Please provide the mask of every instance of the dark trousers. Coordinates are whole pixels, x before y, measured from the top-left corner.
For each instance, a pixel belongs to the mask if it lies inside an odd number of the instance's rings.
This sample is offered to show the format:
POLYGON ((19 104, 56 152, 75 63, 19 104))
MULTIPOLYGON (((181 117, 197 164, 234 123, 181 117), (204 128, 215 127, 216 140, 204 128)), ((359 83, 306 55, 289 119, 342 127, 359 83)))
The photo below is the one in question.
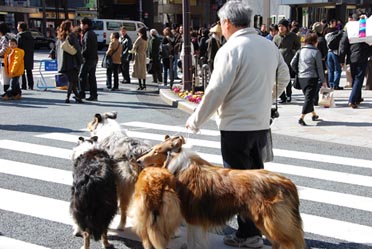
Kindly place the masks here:
POLYGON ((79 78, 79 94, 81 98, 85 98, 85 85, 88 79, 90 90, 89 88, 90 93, 90 97, 96 98, 98 96, 97 91, 97 87, 96 74, 95 76, 96 71, 96 67, 97 61, 85 61, 87 62, 83 63, 80 69, 79 78))
POLYGON ((114 84, 113 88, 116 88, 116 90, 119 86, 119 72, 120 64, 113 64, 112 68, 107 68, 106 74, 107 78, 106 83, 107 88, 111 88, 112 86, 112 72, 114 75, 114 84))
POLYGON ((130 81, 130 75, 129 71, 130 65, 129 61, 122 61, 121 66, 120 65, 123 78, 124 81, 129 83, 130 81))
POLYGON ((67 75, 68 81, 67 99, 69 99, 72 92, 74 94, 76 98, 80 98, 80 97, 77 90, 78 84, 79 79, 78 76, 79 73, 77 69, 71 69, 73 70, 66 71, 65 74, 67 75))
POLYGON ((20 76, 15 76, 17 77, 10 78, 10 89, 6 91, 6 95, 10 97, 15 96, 19 94, 21 94, 21 88, 20 90, 19 80, 20 76))
POLYGON ((356 63, 351 63, 350 66, 351 73, 353 81, 352 85, 352 90, 349 97, 349 103, 355 104, 361 100, 362 98, 362 88, 365 74, 367 66, 367 63, 360 63, 362 64, 356 63))
POLYGON ((280 99, 285 101, 287 98, 291 98, 292 92, 292 83, 290 80, 289 82, 282 94, 280 95, 280 99))
POLYGON ((299 78, 300 85, 305 98, 304 97, 304 102, 302 110, 302 114, 306 114, 314 111, 314 99, 318 89, 318 78, 299 78))
MULTIPOLYGON (((258 131, 221 131, 221 151, 225 168, 244 169, 260 169, 264 168, 262 150, 265 146, 267 142, 267 136, 268 130, 262 130, 258 131)), ((261 235, 261 233, 254 224, 253 221, 246 217, 242 217, 238 215, 238 223, 239 227, 236 236, 240 238, 244 238, 261 235)))
POLYGON ((34 86, 34 82, 33 78, 32 69, 26 69, 24 74, 22 76, 22 89, 27 89, 27 85, 29 87, 28 88, 32 90, 34 86), (27 84, 26 83, 26 73, 27 75, 27 84))

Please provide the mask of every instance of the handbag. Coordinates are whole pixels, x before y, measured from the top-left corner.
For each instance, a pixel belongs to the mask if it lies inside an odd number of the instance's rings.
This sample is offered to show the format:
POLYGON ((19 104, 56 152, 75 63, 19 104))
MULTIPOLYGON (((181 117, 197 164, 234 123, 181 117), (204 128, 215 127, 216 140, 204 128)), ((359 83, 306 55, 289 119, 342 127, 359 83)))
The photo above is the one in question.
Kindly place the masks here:
POLYGON ((66 74, 59 74, 55 75, 56 88, 57 87, 69 86, 68 85, 69 83, 68 78, 66 74))
POLYGON ((112 55, 109 55, 105 54, 102 60, 101 66, 104 68, 111 68, 113 67, 113 63, 112 56, 117 50, 121 45, 119 44, 117 48, 113 51, 112 55))
POLYGON ((322 106, 327 108, 332 107, 333 101, 334 101, 333 98, 334 93, 333 89, 322 87, 319 91, 319 98, 318 105, 321 106, 322 106))
POLYGON ((148 74, 154 74, 155 72, 153 62, 149 62, 148 67, 148 71, 147 69, 148 74))
POLYGON ((68 38, 61 44, 61 46, 62 50, 71 55, 75 55, 77 52, 77 51, 74 46, 73 46, 69 43, 68 38))
POLYGON ((299 80, 298 74, 296 74, 292 85, 293 85, 294 88, 298 90, 301 90, 301 86, 299 80))

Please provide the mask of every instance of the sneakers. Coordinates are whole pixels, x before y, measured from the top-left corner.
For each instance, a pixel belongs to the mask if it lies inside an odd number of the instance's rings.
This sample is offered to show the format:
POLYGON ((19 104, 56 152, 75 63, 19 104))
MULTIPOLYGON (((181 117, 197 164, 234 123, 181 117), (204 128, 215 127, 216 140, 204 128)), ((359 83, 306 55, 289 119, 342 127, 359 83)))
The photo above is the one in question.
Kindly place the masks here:
POLYGON ((229 246, 242 248, 261 249, 263 246, 263 241, 261 237, 260 236, 256 236, 245 238, 239 238, 234 234, 230 235, 226 235, 224 238, 224 244, 229 246))

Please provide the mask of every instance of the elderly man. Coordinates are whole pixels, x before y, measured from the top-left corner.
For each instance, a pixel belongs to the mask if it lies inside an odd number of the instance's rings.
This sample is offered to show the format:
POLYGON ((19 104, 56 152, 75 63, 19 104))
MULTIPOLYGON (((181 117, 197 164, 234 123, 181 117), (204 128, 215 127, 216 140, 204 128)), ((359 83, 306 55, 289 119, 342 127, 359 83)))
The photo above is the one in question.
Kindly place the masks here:
MULTIPOLYGON (((252 11, 248 6, 240 1, 229 1, 218 11, 222 32, 227 41, 217 52, 214 62, 214 69, 207 89, 203 99, 195 111, 186 122, 186 127, 197 133, 200 126, 216 113, 216 122, 221 134, 221 150, 224 163, 224 167, 239 169, 263 169, 263 149, 267 143, 267 136, 270 131, 269 122, 272 102, 276 95, 276 88, 279 94, 283 91, 290 79, 288 67, 279 51, 273 42, 257 34, 256 30, 250 26, 252 11)), ((252 221, 243 219, 238 215, 238 223, 239 227, 236 234, 226 236, 223 240, 225 244, 238 247, 261 248, 263 244, 261 234, 252 221)))

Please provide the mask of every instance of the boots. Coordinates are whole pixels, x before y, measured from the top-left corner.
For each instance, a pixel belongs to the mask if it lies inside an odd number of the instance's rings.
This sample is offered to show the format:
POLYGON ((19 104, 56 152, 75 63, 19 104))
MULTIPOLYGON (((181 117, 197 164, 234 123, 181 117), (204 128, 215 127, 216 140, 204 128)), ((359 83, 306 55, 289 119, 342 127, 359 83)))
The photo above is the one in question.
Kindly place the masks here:
POLYGON ((141 81, 141 79, 138 79, 139 87, 138 86, 137 90, 142 90, 143 88, 141 81))
POLYGON ((146 90, 146 79, 143 79, 143 86, 141 90, 146 90))

